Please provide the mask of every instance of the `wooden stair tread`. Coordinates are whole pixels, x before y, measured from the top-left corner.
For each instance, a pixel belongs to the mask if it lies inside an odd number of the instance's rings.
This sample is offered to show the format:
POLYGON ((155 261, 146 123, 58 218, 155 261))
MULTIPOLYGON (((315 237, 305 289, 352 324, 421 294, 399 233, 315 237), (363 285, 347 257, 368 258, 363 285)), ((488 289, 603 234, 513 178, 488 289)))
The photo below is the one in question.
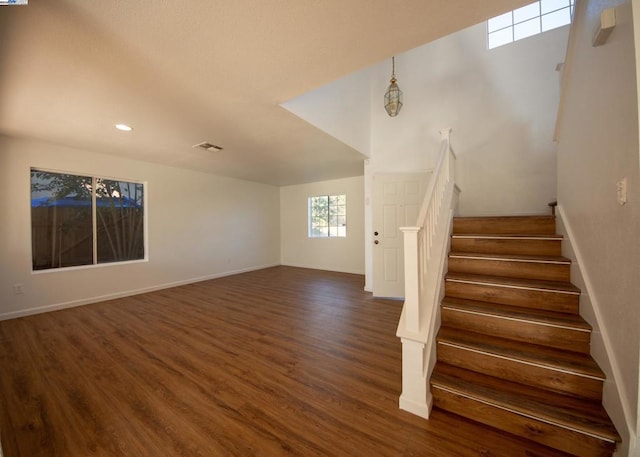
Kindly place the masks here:
POLYGON ((444 431, 449 442, 454 443, 467 443, 464 450, 456 449, 456 457, 500 456, 505 457, 576 457, 571 455, 518 436, 514 434, 507 433, 468 418, 434 407, 429 418, 425 423, 426 430, 440 435, 444 431), (482 436, 482 440, 477 439, 482 436))
POLYGON ((531 255, 501 254, 493 254, 457 251, 451 251, 448 257, 465 258, 471 259, 492 260, 523 262, 554 263, 557 264, 571 264, 571 260, 565 257, 559 256, 531 255))
POLYGON ((462 273, 447 273, 444 279, 459 282, 464 282, 485 285, 491 285, 523 289, 551 291, 580 295, 581 290, 570 282, 527 279, 513 278, 481 275, 462 273))
POLYGON ((431 378, 431 386, 447 391, 524 416, 614 443, 621 440, 605 410, 599 402, 578 399, 568 396, 500 379, 438 362, 431 378))
POLYGON ((516 233, 520 231, 528 230, 535 233, 549 233, 555 231, 555 216, 513 216, 491 217, 455 217, 453 223, 453 233, 463 233, 479 229, 483 232, 489 230, 497 230, 501 233, 516 233))
POLYGON ((555 216, 549 215, 513 215, 491 216, 455 216, 453 220, 460 221, 485 221, 494 222, 492 221, 506 222, 516 220, 524 220, 528 221, 535 220, 555 220, 555 216))
POLYGON ((451 235, 453 239, 473 238, 482 239, 494 239, 517 240, 546 240, 559 241, 563 240, 563 236, 556 234, 512 234, 508 233, 504 234, 494 233, 455 233, 451 235))
POLYGON ((447 327, 441 327, 437 339, 438 343, 459 347, 501 358, 520 362, 536 366, 593 379, 604 380, 605 375, 590 355, 557 349, 539 345, 527 343, 466 331, 462 331, 447 327))
POLYGON ((592 328, 580 315, 556 312, 547 310, 528 308, 484 302, 450 297, 445 297, 442 302, 442 306, 451 309, 477 314, 486 315, 515 320, 538 323, 544 325, 573 329, 580 331, 590 332, 592 328))

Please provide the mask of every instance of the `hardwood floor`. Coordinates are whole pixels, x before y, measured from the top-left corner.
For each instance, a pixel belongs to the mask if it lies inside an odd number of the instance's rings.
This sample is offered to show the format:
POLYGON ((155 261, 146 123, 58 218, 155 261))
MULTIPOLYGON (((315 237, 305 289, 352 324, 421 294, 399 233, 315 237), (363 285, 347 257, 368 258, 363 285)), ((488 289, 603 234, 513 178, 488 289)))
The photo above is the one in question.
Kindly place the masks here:
POLYGON ((306 456, 550 456, 558 454, 436 410, 429 422, 399 410, 401 346, 395 334, 402 302, 372 299, 363 289, 363 276, 284 267, 278 267, 47 314, 0 322, 0 428, 4 456, 306 456))

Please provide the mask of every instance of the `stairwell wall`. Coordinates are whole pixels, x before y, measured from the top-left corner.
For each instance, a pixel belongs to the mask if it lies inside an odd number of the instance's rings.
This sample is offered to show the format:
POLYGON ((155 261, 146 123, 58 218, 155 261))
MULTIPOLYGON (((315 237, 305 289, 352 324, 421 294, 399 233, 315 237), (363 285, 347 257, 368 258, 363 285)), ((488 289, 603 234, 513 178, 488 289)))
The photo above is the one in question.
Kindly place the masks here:
POLYGON ((439 146, 439 128, 453 128, 451 144, 458 158, 458 184, 462 191, 459 205, 460 215, 467 216, 483 215, 548 214, 547 204, 556 196, 556 150, 553 140, 553 131, 560 90, 560 75, 556 70, 557 64, 564 62, 568 32, 567 26, 490 50, 486 46, 486 24, 482 23, 396 56, 396 74, 399 86, 404 91, 404 105, 398 117, 390 118, 383 108, 383 95, 389 82, 390 62, 383 62, 372 69, 371 134, 370 166, 377 172, 393 172, 434 168, 439 146))
POLYGON ((562 102, 557 125, 558 155, 558 197, 565 225, 570 228, 572 249, 565 253, 581 262, 582 272, 580 281, 585 281, 580 313, 594 326, 592 353, 609 377, 604 389, 604 404, 624 439, 619 455, 637 455, 637 442, 640 340, 640 309, 638 305, 640 262, 640 176, 638 124, 638 103, 632 10, 630 1, 610 0, 583 0, 577 4, 563 84, 562 102), (616 7, 617 24, 606 45, 593 47, 591 42, 602 8, 616 7), (618 204, 616 183, 625 177, 628 181, 628 202, 624 205, 618 204))

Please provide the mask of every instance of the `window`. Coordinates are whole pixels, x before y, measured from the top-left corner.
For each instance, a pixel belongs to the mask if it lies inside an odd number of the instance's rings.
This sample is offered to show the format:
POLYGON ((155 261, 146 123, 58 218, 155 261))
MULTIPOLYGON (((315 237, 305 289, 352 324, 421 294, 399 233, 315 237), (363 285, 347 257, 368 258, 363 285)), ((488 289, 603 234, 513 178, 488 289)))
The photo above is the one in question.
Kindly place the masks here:
POLYGON ((572 19, 575 0, 541 0, 488 20, 487 24, 488 48, 491 49, 534 35, 566 25, 571 23, 572 19))
POLYGON ((337 195, 333 196, 321 196, 309 197, 308 203, 309 205, 309 237, 346 237, 346 195, 337 195))
POLYGON ((31 169, 31 219, 32 241, 32 270, 41 270, 144 259, 145 255, 144 234, 144 185, 140 183, 31 169))

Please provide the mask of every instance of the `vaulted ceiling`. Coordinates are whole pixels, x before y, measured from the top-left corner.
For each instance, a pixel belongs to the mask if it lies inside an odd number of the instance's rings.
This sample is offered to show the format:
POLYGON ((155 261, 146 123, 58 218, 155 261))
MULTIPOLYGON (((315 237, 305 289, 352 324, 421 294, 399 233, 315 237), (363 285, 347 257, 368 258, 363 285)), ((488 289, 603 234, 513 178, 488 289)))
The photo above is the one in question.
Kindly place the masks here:
POLYGON ((136 0, 30 0, 28 6, 0 6, 0 134, 38 139, 74 147, 276 185, 286 185, 362 174, 363 155, 280 107, 280 103, 390 57, 529 2, 525 0, 230 0, 136 0), (212 152, 191 148, 204 140, 224 147, 221 152, 212 152), (120 121, 135 127, 131 133, 119 132, 112 126, 120 121))

